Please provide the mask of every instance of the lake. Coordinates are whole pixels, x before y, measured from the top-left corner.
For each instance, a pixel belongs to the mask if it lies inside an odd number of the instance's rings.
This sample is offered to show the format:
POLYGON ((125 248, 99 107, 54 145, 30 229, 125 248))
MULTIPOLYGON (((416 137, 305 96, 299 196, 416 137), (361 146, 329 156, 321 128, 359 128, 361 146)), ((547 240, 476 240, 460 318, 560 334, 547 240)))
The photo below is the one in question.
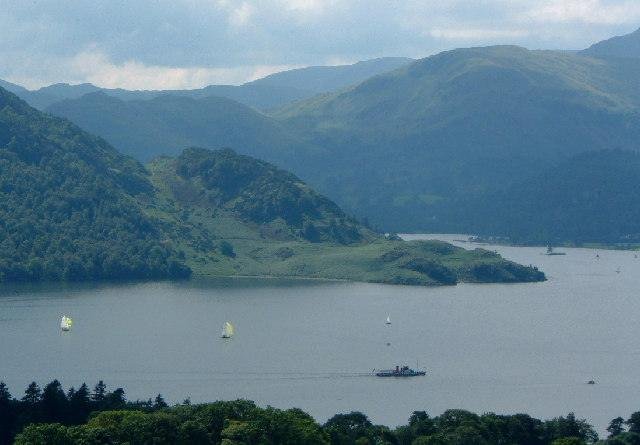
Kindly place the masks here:
MULTIPOLYGON (((520 263, 538 265, 550 278, 546 283, 506 285, 459 285, 454 287, 426 288, 340 282, 243 279, 144 283, 0 286, 0 377, 18 398, 32 379, 43 385, 57 377, 66 388, 103 379, 111 390, 121 385, 130 399, 154 397, 160 391, 169 402, 179 402, 188 397, 194 402, 244 398, 281 408, 300 407, 322 422, 335 413, 360 410, 375 422, 393 426, 405 423, 413 410, 425 410, 434 416, 449 408, 464 408, 476 412, 527 413, 544 419, 573 411, 603 431, 611 419, 640 409, 640 325, 636 322, 640 309, 640 261, 633 252, 565 248, 566 256, 545 256, 543 248, 484 246, 520 263), (384 379, 371 376, 371 370, 402 364, 415 365, 428 369, 428 376, 409 379, 384 379), (221 328, 226 319, 234 323, 237 335, 231 340, 220 339, 221 328), (66 334, 59 330, 59 318, 65 313, 74 318, 74 329, 66 334), (384 325, 388 314, 393 324, 384 325), (597 385, 584 384, 593 378, 597 385)), ((452 241, 462 236, 431 236, 452 241)), ((470 249, 478 246, 453 241, 470 249)), ((406 237, 429 238, 425 234, 406 237)))

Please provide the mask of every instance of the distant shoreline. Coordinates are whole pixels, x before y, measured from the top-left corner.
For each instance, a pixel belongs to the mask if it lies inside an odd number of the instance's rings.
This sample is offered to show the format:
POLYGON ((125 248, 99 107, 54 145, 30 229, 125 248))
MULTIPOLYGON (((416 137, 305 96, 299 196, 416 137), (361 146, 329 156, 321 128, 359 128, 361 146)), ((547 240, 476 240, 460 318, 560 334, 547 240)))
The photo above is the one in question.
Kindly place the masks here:
MULTIPOLYGON (((481 237, 473 235, 459 234, 429 233, 400 233, 397 235, 406 240, 409 236, 411 240, 418 236, 431 236, 435 238, 428 239, 440 239, 435 237, 455 237, 457 239, 441 239, 448 242, 454 242, 467 243, 477 245, 489 245, 512 247, 528 247, 532 248, 536 247, 545 248, 550 244, 542 243, 516 243, 502 237, 481 237)), ((551 243, 552 247, 557 248, 576 248, 600 250, 617 250, 640 251, 640 242, 636 243, 603 243, 591 242, 579 244, 567 241, 560 243, 551 243)))

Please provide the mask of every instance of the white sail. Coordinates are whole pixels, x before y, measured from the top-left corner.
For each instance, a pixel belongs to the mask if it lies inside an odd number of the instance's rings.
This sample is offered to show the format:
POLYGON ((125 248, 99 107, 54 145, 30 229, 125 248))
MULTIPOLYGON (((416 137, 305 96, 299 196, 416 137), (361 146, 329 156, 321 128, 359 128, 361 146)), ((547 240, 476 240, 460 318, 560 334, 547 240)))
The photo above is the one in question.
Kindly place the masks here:
POLYGON ((69 331, 71 328, 73 324, 73 320, 70 317, 64 316, 61 319, 60 326, 63 331, 69 331))
POLYGON ((222 338, 231 338, 234 334, 234 327, 231 323, 227 321, 224 325, 222 331, 222 338))
POLYGON ((390 324, 391 324, 390 316, 387 316, 387 318, 385 324, 389 325, 390 324))

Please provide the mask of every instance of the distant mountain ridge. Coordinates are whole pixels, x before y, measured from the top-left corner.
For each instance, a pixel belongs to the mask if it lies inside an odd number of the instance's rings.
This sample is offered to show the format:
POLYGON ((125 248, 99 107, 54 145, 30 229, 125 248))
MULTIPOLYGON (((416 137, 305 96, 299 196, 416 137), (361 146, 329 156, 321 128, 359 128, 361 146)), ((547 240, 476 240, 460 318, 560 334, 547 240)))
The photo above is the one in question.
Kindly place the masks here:
MULTIPOLYGON (((447 51, 373 77, 353 86, 285 106, 267 115, 228 101, 163 97, 148 101, 119 102, 113 98, 91 94, 50 107, 48 111, 68 118, 111 142, 125 152, 145 161, 160 153, 176 155, 185 146, 225 146, 268 161, 294 172, 347 210, 384 231, 412 231, 479 232, 494 226, 481 218, 497 218, 489 214, 475 215, 473 203, 496 197, 527 178, 533 178, 584 152, 615 149, 635 151, 640 139, 640 58, 598 58, 580 53, 553 51, 531 51, 512 45, 447 51)), ((541 233, 553 233, 541 227, 541 233)))
POLYGON ((523 178, 552 167, 581 152, 614 148, 637 150, 640 133, 640 60, 602 60, 570 53, 547 51, 530 51, 519 47, 501 46, 448 51, 416 62, 402 69, 370 79, 348 90, 291 105, 278 112, 276 117, 311 143, 321 145, 326 151, 322 158, 309 163, 314 169, 295 171, 346 208, 388 230, 407 231, 448 231, 454 228, 471 232, 479 228, 470 210, 463 221, 447 217, 461 196, 483 196, 506 188, 523 178), (321 175, 328 170, 332 174, 327 178, 321 175), (357 158, 359 169, 352 168, 357 158))
POLYGON ((148 100, 134 100, 124 101, 101 92, 86 95, 79 99, 61 101, 47 108, 47 112, 69 119, 88 131, 103 137, 124 153, 146 162, 160 155, 178 155, 185 147, 198 146, 221 148, 242 148, 245 154, 276 162, 285 166, 295 165, 295 158, 307 150, 313 150, 312 146, 291 134, 280 122, 249 107, 229 99, 215 96, 192 98, 165 94, 148 100))
POLYGON ((618 36, 596 43, 582 52, 585 54, 598 57, 610 57, 633 58, 640 58, 640 28, 632 33, 622 36, 618 36))
POLYGON ((340 89, 378 74, 396 69, 411 62, 411 58, 389 57, 364 61, 349 65, 325 66, 316 66, 275 73, 266 77, 237 86, 233 85, 210 85, 202 88, 189 90, 133 90, 101 88, 88 83, 73 85, 59 83, 31 91, 17 85, 0 80, 0 85, 17 94, 31 105, 42 110, 62 100, 78 99, 88 93, 101 92, 125 101, 132 100, 148 100, 163 95, 172 95, 190 97, 197 99, 212 96, 218 96, 230 99, 258 109, 268 109, 282 106, 288 103, 308 98, 316 94, 340 89))
POLYGON ((275 73, 248 83, 244 85, 265 86, 276 86, 293 88, 303 91, 312 91, 316 94, 337 90, 359 83, 371 77, 403 67, 414 61, 414 59, 399 57, 386 57, 362 61, 348 65, 324 66, 314 66, 275 73))
MULTIPOLYGON (((509 236, 524 242, 544 243, 545 236, 554 241, 583 242, 592 241, 613 242, 635 236, 636 230, 622 202, 612 192, 633 203, 622 188, 598 188, 600 182, 615 177, 626 178, 627 189, 636 189, 625 163, 636 164, 618 153, 632 154, 640 149, 640 57, 616 55, 603 49, 617 47, 633 50, 639 32, 594 45, 584 52, 532 51, 515 46, 464 48, 440 53, 373 76, 355 84, 284 105, 262 113, 227 99, 161 97, 143 101, 122 101, 97 93, 58 103, 47 110, 70 119, 143 161, 159 153, 176 155, 186 146, 229 147, 292 171, 349 212, 385 231, 473 232, 509 236), (603 203, 615 203, 619 208, 610 208, 610 229, 591 206, 550 200, 547 206, 535 201, 534 184, 541 186, 541 178, 549 179, 543 190, 568 199, 582 188, 603 203), (581 186, 569 181, 550 181, 563 169, 581 177, 581 186), (603 171, 593 175, 599 184, 589 184, 584 173, 595 170, 591 161, 603 164, 603 171), (571 211, 565 220, 552 216, 564 206, 571 211), (579 227, 573 218, 591 218, 595 223, 579 227), (514 215, 500 216, 508 207, 514 209, 514 215), (559 225, 572 230, 557 231, 559 225), (493 212, 482 211, 478 203, 493 212)), ((294 82, 323 72, 310 68, 282 73, 254 82, 264 87, 303 86, 294 82)))

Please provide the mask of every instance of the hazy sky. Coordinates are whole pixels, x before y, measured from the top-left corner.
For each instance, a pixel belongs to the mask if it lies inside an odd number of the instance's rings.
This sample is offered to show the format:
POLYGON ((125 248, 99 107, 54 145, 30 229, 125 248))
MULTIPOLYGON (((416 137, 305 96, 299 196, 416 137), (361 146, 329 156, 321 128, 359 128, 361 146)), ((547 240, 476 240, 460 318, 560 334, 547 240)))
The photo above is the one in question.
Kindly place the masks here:
POLYGON ((107 87, 140 88, 192 88, 214 83, 239 83, 289 68, 308 65, 347 63, 380 56, 424 57, 445 49, 467 46, 512 43, 530 48, 580 49, 609 36, 628 33, 640 27, 640 0, 275 0, 0 0, 0 78, 31 87, 58 82, 88 82, 107 87))

